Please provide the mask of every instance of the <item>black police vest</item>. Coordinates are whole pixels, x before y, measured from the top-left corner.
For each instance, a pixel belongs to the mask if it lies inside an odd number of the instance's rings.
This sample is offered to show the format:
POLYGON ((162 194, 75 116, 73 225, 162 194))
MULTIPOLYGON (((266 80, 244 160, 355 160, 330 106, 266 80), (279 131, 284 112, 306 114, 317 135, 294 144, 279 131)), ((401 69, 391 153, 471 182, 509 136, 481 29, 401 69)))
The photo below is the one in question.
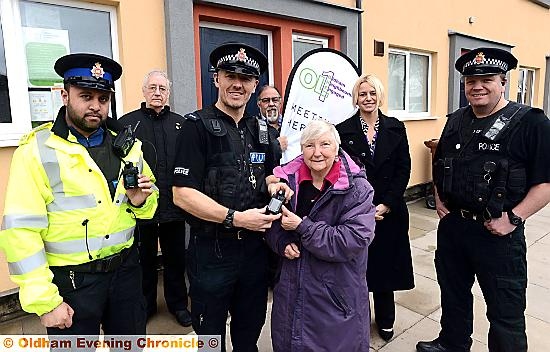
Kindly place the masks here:
POLYGON ((110 132, 106 132, 105 137, 101 145, 94 147, 86 147, 91 157, 96 163, 102 172, 108 184, 111 197, 113 200, 120 173, 121 161, 115 154, 113 150, 112 143, 113 137, 110 132))
POLYGON ((509 101, 507 106, 490 119, 480 133, 473 133, 469 140, 464 140, 461 133, 463 125, 468 119, 467 113, 473 114, 470 107, 461 108, 448 116, 449 120, 443 132, 438 148, 438 153, 442 158, 434 161, 434 181, 437 187, 438 194, 450 210, 461 208, 480 214, 484 214, 486 218, 499 218, 503 212, 511 209, 521 201, 527 193, 527 180, 525 167, 519 162, 510 158, 509 148, 512 138, 517 131, 521 118, 532 108, 509 101))
MULTIPOLYGON (((206 144, 206 172, 202 192, 224 206, 238 211, 242 211, 252 208, 260 208, 265 206, 269 199, 267 193, 265 164, 267 156, 269 143, 266 124, 261 128, 260 121, 253 117, 246 118, 244 127, 238 128, 228 128, 222 120, 208 110, 200 110, 186 116, 191 119, 193 114, 200 119, 208 132, 206 144)), ((222 228, 220 224, 201 222, 202 231, 211 232, 215 227, 222 228)))

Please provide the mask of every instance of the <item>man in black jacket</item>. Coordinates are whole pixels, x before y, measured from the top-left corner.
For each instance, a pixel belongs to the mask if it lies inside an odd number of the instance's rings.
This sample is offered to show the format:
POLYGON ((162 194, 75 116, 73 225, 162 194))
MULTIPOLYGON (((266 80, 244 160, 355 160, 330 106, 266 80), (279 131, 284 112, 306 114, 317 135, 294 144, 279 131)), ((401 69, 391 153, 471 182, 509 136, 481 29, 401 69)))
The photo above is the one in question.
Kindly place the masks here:
POLYGON ((550 200, 550 163, 547 156, 550 152, 550 122, 542 110, 509 101, 504 96, 507 81, 506 73, 517 67, 518 60, 510 52, 497 48, 484 47, 471 50, 458 58, 454 66, 464 78, 465 95, 470 105, 460 109, 449 115, 436 150, 433 169, 436 207, 440 220, 438 227, 435 265, 441 293, 441 328, 438 338, 432 341, 421 341, 416 345, 417 352, 465 352, 471 349, 474 317, 472 287, 476 278, 488 309, 486 315, 489 321, 488 351, 509 352, 524 352, 528 351, 525 319, 527 276, 527 265, 525 231, 525 220, 548 204, 550 200))
POLYGON ((185 279, 185 232, 184 213, 173 204, 172 198, 171 181, 174 164, 176 140, 181 128, 184 118, 180 115, 171 111, 167 103, 170 92, 170 82, 165 72, 155 70, 150 72, 145 76, 142 89, 145 100, 140 108, 121 117, 120 122, 124 125, 132 125, 136 130, 136 137, 141 140, 144 157, 157 178, 157 185, 160 191, 159 205, 153 219, 139 222, 137 234, 143 275, 143 292, 146 298, 148 319, 155 314, 157 309, 156 301, 157 293, 157 263, 158 243, 160 242, 164 272, 164 294, 167 306, 170 312, 175 315, 177 321, 183 326, 191 326, 191 317, 187 308, 188 300, 185 279))
POLYGON ((267 59, 259 50, 243 43, 226 43, 213 50, 209 58, 210 64, 215 67, 214 82, 218 92, 218 100, 212 105, 186 115, 186 120, 179 139, 174 174, 174 202, 193 216, 189 216, 190 230, 188 274, 190 283, 191 308, 194 331, 200 335, 221 335, 221 351, 225 351, 226 316, 231 313, 231 339, 234 352, 258 352, 257 342, 265 321, 268 294, 267 269, 268 249, 262 235, 280 215, 266 215, 266 206, 269 201, 265 179, 276 165, 275 148, 269 137, 269 128, 265 121, 246 114, 245 107, 258 83, 258 78, 267 68, 267 59))

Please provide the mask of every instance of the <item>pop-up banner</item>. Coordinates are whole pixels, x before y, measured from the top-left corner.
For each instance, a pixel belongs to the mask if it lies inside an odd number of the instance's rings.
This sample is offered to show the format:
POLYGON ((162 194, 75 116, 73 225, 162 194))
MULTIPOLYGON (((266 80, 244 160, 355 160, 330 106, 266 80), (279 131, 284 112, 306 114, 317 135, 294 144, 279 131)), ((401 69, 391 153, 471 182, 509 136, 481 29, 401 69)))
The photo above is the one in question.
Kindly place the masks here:
POLYGON ((336 125, 354 115, 357 109, 352 100, 352 88, 359 76, 359 70, 351 59, 339 51, 328 48, 320 48, 308 52, 298 60, 291 72, 285 93, 283 121, 280 134, 288 138, 288 146, 283 155, 280 163, 285 164, 301 154, 300 141, 301 132, 311 121, 321 119, 336 125))

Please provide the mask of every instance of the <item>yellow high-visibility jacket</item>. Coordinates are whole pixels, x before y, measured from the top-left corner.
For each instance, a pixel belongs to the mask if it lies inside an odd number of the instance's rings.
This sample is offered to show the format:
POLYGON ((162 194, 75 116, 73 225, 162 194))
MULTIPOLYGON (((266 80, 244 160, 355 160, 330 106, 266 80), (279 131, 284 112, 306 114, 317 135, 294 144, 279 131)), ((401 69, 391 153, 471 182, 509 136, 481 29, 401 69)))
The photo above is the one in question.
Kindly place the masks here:
MULTIPOLYGON (((50 131, 53 125, 49 123, 38 127, 22 138, 13 156, 7 190, 0 242, 0 248, 4 250, 7 258, 11 279, 20 286, 19 294, 21 305, 25 311, 41 315, 51 311, 63 301, 56 286, 52 283, 53 275, 49 267, 82 264, 90 261, 89 252, 94 260, 113 255, 132 245, 136 218, 148 219, 153 216, 157 206, 158 192, 157 187, 140 208, 129 204, 121 179, 117 185, 114 201, 111 197, 106 179, 84 146, 78 143, 76 137, 69 132, 66 140, 50 131)), ((142 158, 141 143, 137 140, 124 160, 133 162, 140 172, 154 180, 151 170, 142 158)))

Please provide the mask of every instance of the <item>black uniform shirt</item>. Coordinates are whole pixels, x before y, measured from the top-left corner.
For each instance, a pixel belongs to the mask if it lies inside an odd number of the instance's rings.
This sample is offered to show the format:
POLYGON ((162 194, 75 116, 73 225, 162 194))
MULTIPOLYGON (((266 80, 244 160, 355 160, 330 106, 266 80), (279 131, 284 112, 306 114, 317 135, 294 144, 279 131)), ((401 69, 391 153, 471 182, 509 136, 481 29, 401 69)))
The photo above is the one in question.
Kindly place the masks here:
MULTIPOLYGON (((527 173, 527 187, 529 188, 538 184, 550 182, 550 138, 550 121, 540 109, 532 109, 522 117, 519 127, 518 125, 515 129, 516 131, 512 137, 509 150, 509 156, 525 166, 527 173)), ((462 118, 461 125, 462 143, 466 143, 472 133, 484 128, 488 122, 493 120, 491 116, 481 119, 477 119, 473 113, 472 109, 468 109, 462 118)), ((438 147, 433 160, 437 160, 446 157, 441 152, 441 148, 438 147)), ((439 143, 445 143, 445 139, 443 136, 439 143)), ((492 115, 500 115, 501 110, 492 115)))
MULTIPOLYGON (((206 172, 207 150, 206 145, 208 138, 208 133, 202 121, 194 121, 189 119, 184 122, 181 133, 179 137, 176 149, 176 157, 173 181, 173 185, 179 187, 188 187, 202 191, 203 182, 206 177, 206 172)), ((214 113, 219 120, 223 121, 229 133, 224 138, 232 138, 241 131, 248 134, 249 130, 246 126, 247 119, 252 119, 255 117, 245 115, 236 126, 234 119, 214 106, 202 110, 202 113, 214 113)), ((265 175, 271 175, 276 163, 274 156, 273 148, 268 148, 265 158, 265 175)), ((236 150, 237 154, 242 154, 242 147, 241 150, 236 150)), ((233 143, 234 146, 240 147, 240 143, 233 143)), ((253 138, 258 138, 257 135, 253 138)))

